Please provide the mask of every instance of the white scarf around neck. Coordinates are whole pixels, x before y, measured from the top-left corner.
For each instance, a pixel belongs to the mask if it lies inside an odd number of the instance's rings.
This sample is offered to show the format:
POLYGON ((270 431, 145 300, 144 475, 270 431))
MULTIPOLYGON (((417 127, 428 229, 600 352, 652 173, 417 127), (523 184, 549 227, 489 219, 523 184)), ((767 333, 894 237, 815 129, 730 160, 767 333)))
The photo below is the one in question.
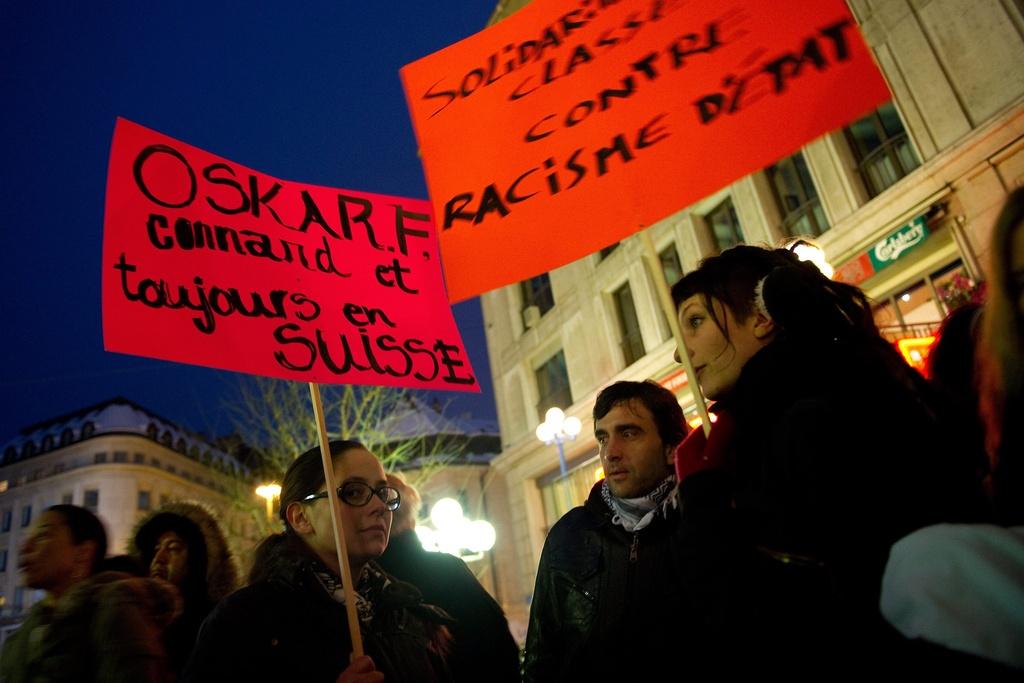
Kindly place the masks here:
POLYGON ((652 491, 644 496, 633 498, 619 498, 612 495, 606 481, 602 484, 601 493, 603 499, 613 513, 611 523, 621 525, 626 531, 631 532, 639 531, 649 525, 660 512, 662 516, 667 516, 669 508, 676 508, 678 496, 674 495, 676 480, 674 475, 669 475, 652 491))

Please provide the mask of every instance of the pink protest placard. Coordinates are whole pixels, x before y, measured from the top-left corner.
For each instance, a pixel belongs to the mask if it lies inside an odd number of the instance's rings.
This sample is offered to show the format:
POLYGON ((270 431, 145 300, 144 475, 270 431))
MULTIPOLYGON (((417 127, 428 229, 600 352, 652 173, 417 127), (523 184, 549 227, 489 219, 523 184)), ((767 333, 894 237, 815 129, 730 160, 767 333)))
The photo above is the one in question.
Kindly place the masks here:
POLYGON ((102 271, 104 345, 107 350, 300 381, 480 391, 444 291, 435 230, 428 201, 301 184, 276 179, 120 118, 115 129, 108 174, 102 271))

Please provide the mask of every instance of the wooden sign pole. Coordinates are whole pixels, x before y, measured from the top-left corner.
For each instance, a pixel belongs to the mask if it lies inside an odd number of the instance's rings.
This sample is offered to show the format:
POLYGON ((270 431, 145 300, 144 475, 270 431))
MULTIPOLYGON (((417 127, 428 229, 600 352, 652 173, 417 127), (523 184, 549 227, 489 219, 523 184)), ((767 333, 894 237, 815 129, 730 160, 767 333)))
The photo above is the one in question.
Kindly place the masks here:
POLYGON ((323 411, 319 387, 316 383, 310 382, 309 387, 317 425, 328 499, 332 513, 332 524, 344 593, 346 610, 352 645, 352 658, 363 656, 363 647, 356 605, 354 578, 350 574, 347 549, 341 515, 341 501, 337 495, 337 484, 334 473, 334 469, 323 411))
POLYGON ((693 395, 694 403, 702 422, 702 426, 705 436, 709 434, 711 426, 706 404, 693 369, 692 363, 679 326, 678 316, 665 277, 661 263, 649 234, 644 230, 639 233, 643 243, 646 257, 651 270, 660 305, 667 319, 678 349, 681 360, 688 378, 688 386, 693 395))

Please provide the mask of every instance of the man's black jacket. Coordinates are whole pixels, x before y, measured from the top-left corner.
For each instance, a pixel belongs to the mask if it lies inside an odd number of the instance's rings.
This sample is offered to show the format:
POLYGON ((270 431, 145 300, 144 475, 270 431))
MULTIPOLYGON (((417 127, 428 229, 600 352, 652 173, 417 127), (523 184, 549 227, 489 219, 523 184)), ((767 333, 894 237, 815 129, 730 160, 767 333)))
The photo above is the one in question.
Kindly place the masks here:
MULTIPOLYGON (((686 524, 675 509, 666 518, 659 515, 645 528, 632 534, 611 521, 612 513, 602 498, 598 482, 584 505, 573 509, 555 524, 547 538, 539 565, 531 611, 524 666, 524 681, 637 680, 660 673, 675 652, 695 650, 691 657, 704 660, 712 655, 705 645, 717 631, 716 623, 732 606, 726 587, 730 578, 714 571, 732 564, 719 554, 730 552, 727 544, 718 543, 715 531, 729 519, 701 519, 698 514, 688 515, 686 524), (688 549, 701 548, 700 557, 688 549)), ((703 508, 722 510, 718 504, 703 508)))

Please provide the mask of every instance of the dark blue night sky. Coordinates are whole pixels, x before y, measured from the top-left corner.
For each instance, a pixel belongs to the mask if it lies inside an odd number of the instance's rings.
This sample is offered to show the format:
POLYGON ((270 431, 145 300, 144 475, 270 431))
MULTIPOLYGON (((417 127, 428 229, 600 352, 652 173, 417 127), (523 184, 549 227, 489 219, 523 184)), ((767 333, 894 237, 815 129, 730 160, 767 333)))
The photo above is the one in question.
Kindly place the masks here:
MULTIPOLYGON (((3 364, 0 443, 25 426, 121 395, 198 432, 223 433, 229 428, 221 407, 236 389, 238 374, 104 352, 101 332, 100 265, 106 165, 115 118, 121 116, 270 175, 289 180, 379 193, 426 198, 426 188, 398 73, 400 67, 484 28, 494 2, 227 2, 186 0, 174 2, 9 2, 0 4, 0 139, 4 142, 0 208, 0 311, 3 364)), ((495 417, 479 303, 474 300, 455 306, 457 321, 484 389, 484 395, 452 394, 451 413, 470 411, 478 418, 495 417)))

